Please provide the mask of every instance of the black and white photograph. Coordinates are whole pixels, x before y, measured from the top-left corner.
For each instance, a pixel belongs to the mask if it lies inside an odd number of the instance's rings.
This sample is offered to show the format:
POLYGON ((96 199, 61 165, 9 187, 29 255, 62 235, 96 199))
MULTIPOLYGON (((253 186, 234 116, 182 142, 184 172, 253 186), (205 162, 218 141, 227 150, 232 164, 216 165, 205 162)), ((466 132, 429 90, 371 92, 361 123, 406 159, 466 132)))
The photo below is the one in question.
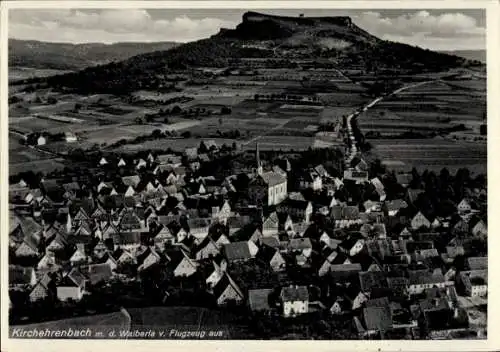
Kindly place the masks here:
POLYGON ((273 8, 140 8, 9 8, 8 17, 8 129, 3 136, 8 139, 8 203, 8 233, 3 234, 3 253, 8 259, 8 288, 8 335, 10 339, 255 340, 488 340, 488 297, 487 68, 487 10, 483 8, 326 8, 288 8, 284 5, 273 8))

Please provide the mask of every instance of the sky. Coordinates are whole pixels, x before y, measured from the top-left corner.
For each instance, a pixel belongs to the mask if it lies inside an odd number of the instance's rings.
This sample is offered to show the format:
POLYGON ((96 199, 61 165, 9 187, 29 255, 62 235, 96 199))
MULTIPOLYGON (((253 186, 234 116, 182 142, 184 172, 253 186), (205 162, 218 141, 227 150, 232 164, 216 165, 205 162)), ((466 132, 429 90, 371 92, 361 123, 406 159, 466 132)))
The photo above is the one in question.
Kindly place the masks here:
MULTIPOLYGON (((99 42, 103 43, 126 42, 145 42, 166 41, 187 42, 208 37, 218 32, 221 27, 232 28, 241 22, 242 14, 247 10, 231 9, 73 9, 10 9, 9 14, 9 38, 55 42, 76 43, 99 42)), ((279 15, 294 16, 301 14, 305 16, 350 16, 356 25, 383 39, 401 42, 434 50, 483 50, 486 46, 486 19, 484 10, 468 9, 422 10, 400 9, 348 10, 326 9, 289 10, 255 9, 254 11, 279 15)))

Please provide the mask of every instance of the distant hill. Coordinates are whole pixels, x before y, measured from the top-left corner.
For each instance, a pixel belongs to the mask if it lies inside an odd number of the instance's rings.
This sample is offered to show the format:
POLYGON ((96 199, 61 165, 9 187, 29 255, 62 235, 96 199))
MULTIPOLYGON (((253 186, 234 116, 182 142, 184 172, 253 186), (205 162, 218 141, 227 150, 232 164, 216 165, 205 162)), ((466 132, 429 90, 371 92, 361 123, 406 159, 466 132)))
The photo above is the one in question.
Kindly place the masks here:
POLYGON ((98 43, 78 44, 56 43, 27 40, 9 39, 8 43, 9 53, 9 66, 15 66, 45 69, 66 70, 77 70, 92 66, 109 63, 115 61, 121 61, 136 55, 159 50, 167 50, 179 44, 172 42, 138 43, 133 42, 109 44, 98 43))
POLYGON ((323 59, 341 69, 357 68, 366 72, 381 71, 416 73, 431 71, 440 71, 455 67, 460 67, 468 62, 463 58, 399 43, 382 40, 356 26, 350 17, 295 17, 273 16, 249 11, 243 15, 242 22, 234 29, 221 28, 220 32, 209 38, 176 46, 168 50, 163 50, 137 55, 123 61, 85 69, 78 72, 52 77, 43 80, 53 88, 77 91, 81 93, 106 93, 123 94, 140 89, 154 89, 165 86, 160 75, 176 70, 202 66, 221 67, 238 66, 242 58, 263 58, 272 61, 287 61, 293 68, 294 60, 301 59, 317 60, 323 59))
POLYGON ((454 55, 465 58, 469 60, 475 60, 479 61, 483 63, 486 63, 487 59, 486 55, 486 50, 457 50, 455 51, 440 51, 443 53, 454 55))

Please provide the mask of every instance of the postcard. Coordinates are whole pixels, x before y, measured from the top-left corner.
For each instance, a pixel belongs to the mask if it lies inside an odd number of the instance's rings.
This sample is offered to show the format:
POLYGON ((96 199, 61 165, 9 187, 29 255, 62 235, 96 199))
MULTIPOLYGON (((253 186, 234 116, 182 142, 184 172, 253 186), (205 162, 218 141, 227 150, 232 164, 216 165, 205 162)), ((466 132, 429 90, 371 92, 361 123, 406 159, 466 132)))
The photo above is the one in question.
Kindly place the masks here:
POLYGON ((2 3, 2 156, 2 350, 92 350, 104 348, 251 350, 276 349, 307 350, 493 350, 499 347, 495 304, 498 294, 496 279, 487 273, 497 259, 488 254, 498 241, 487 233, 498 230, 493 208, 496 190, 494 161, 500 87, 498 62, 500 5, 491 1, 406 1, 402 2, 240 1, 122 1, 9 1, 2 3))

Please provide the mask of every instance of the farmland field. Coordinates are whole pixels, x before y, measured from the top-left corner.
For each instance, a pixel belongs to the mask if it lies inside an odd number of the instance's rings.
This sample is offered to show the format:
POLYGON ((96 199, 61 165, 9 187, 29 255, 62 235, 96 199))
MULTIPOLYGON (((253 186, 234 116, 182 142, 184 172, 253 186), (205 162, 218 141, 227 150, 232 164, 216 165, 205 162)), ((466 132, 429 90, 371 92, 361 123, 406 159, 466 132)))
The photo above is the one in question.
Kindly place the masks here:
POLYGON ((14 175, 18 173, 36 170, 38 172, 47 173, 51 172, 55 170, 61 170, 64 168, 63 159, 48 159, 44 160, 37 160, 28 162, 14 163, 9 163, 9 174, 14 175))
MULTIPOLYGON (((134 153, 143 150, 161 150, 170 149, 181 152, 190 147, 198 147, 203 140, 204 139, 198 138, 164 138, 166 139, 161 139, 146 141, 139 144, 127 144, 114 148, 113 151, 119 152, 130 153, 134 153)), ((229 139, 215 138, 209 138, 216 142, 219 147, 224 143, 229 146, 236 140, 229 139)))
POLYGON ((487 156, 487 147, 485 143, 477 143, 457 142, 440 138, 433 139, 378 139, 373 141, 374 147, 370 154, 372 159, 378 158, 390 168, 399 171, 408 171, 415 167, 420 170, 428 169, 438 171, 445 167, 451 171, 455 171, 459 168, 468 167, 472 172, 476 173, 485 172, 487 156))

